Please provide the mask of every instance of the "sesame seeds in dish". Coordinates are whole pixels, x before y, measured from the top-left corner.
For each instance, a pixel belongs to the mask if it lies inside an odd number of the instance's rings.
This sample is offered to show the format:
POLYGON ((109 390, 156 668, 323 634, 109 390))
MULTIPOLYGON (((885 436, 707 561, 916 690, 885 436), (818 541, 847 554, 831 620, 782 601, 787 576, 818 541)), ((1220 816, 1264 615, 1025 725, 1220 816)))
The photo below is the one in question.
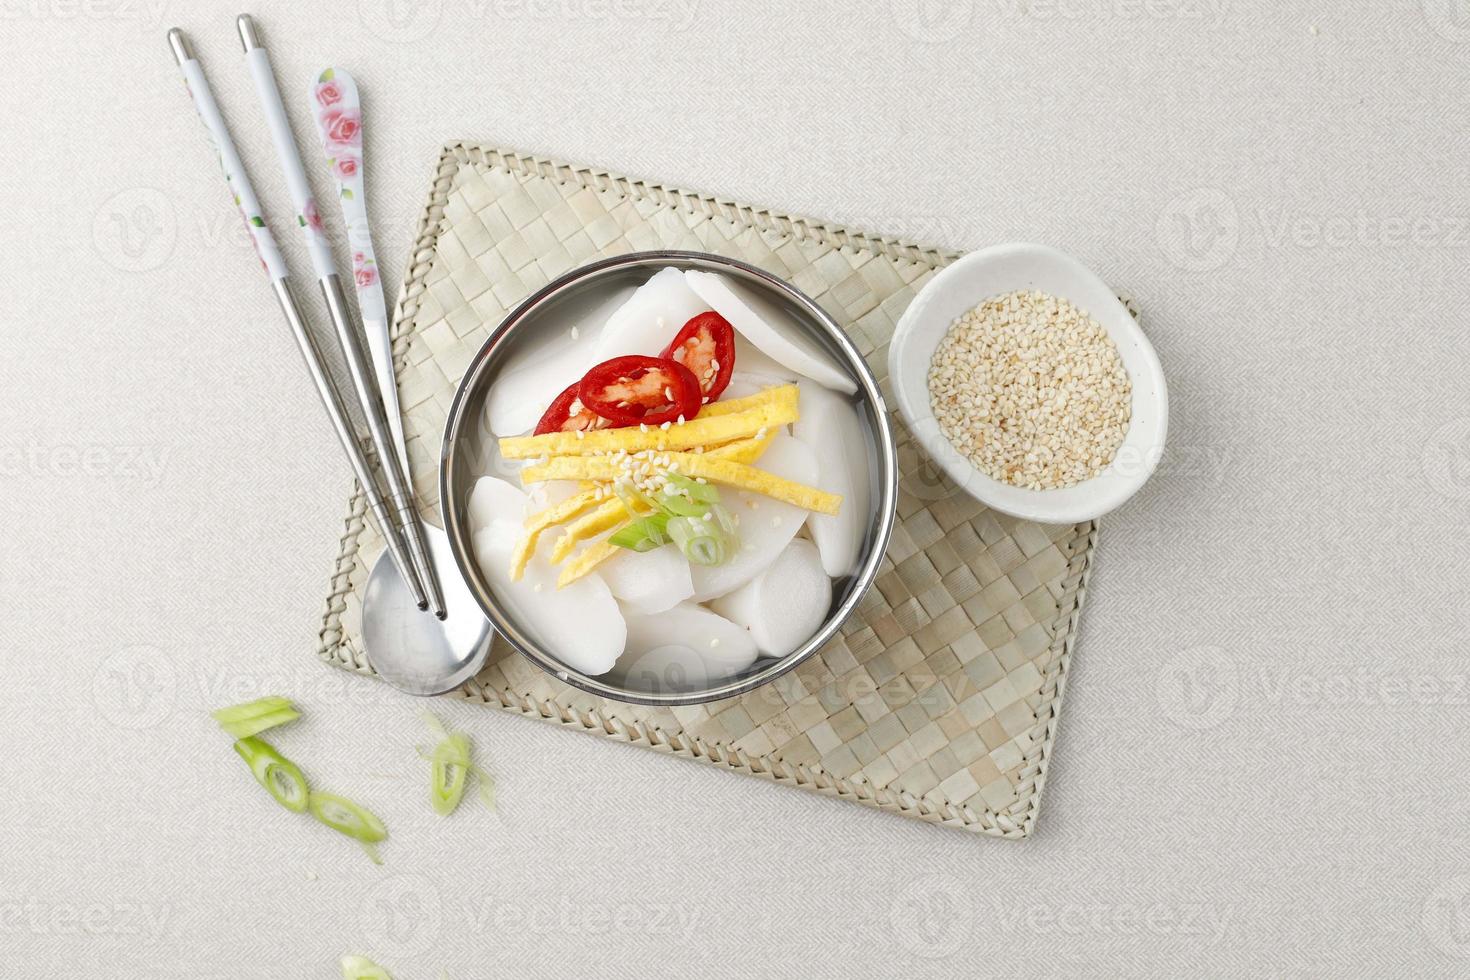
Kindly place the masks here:
POLYGON ((1020 290, 990 297, 954 321, 935 350, 927 379, 931 406, 941 431, 954 448, 984 474, 1004 484, 1036 490, 1072 487, 1099 474, 1112 463, 1127 434, 1131 417, 1132 385, 1113 339, 1094 318, 1067 300, 1034 290, 1020 290))

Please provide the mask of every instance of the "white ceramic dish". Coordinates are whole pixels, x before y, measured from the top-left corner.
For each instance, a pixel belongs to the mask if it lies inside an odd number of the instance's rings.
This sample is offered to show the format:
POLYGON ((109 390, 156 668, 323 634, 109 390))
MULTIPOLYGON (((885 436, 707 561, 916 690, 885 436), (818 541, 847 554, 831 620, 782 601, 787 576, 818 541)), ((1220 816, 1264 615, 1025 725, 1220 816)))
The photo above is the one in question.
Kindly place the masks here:
POLYGON ((1162 455, 1167 433, 1167 389, 1159 358, 1131 314, 1100 278, 1068 254, 1040 244, 1018 243, 991 247, 964 256, 936 274, 907 308, 895 329, 887 361, 894 397, 904 421, 928 454, 962 489, 990 507, 1014 516, 1043 523, 1074 523, 1098 517, 1120 506, 1148 480, 1162 455), (1066 299, 1093 316, 1114 340, 1132 383, 1131 421, 1128 433, 1112 464, 1095 477, 1069 488, 1039 491, 1003 484, 978 471, 944 436, 931 408, 927 377, 934 352, 953 321, 989 297, 1021 289, 1039 290, 1066 299))

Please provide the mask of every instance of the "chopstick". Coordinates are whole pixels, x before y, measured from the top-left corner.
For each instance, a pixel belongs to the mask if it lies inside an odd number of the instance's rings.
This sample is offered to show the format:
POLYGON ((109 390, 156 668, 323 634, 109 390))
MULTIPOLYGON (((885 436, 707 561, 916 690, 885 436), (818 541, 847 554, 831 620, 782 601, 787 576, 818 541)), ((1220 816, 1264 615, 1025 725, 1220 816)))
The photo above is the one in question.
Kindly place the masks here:
POLYGON ((376 375, 367 357, 362 337, 351 321, 351 313, 326 239, 321 230, 317 209, 266 51, 250 15, 241 13, 236 20, 247 62, 267 123, 330 316, 336 331, 388 489, 388 496, 407 542, 410 559, 419 573, 434 614, 443 620, 446 614, 442 590, 431 561, 408 478, 404 472, 387 421, 376 375))
POLYGON ((168 39, 201 119, 218 152, 227 183, 245 221, 246 225, 280 306, 300 350, 314 384, 346 454, 397 569, 409 587, 420 609, 427 609, 430 603, 413 564, 409 559, 398 526, 394 523, 372 470, 359 445, 355 431, 291 289, 286 264, 267 225, 255 193, 199 62, 194 58, 183 32, 175 27, 168 32, 168 39))

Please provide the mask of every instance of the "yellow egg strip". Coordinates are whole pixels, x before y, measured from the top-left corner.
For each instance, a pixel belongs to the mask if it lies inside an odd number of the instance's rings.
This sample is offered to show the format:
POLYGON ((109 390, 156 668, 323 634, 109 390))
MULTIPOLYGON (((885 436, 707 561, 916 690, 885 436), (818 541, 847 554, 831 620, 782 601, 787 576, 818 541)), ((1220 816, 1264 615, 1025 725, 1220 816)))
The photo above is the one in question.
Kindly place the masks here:
POLYGON ((518 581, 523 577, 525 569, 534 553, 539 532, 529 532, 521 537, 512 555, 509 571, 509 577, 512 582, 518 581))
MULTIPOLYGON (((756 395, 748 406, 725 413, 709 413, 718 403, 706 407, 700 417, 667 427, 631 427, 575 432, 550 433, 538 436, 504 438, 498 442, 502 456, 508 459, 532 459, 541 457, 663 450, 681 450, 722 444, 796 421, 799 415, 796 385, 785 385, 756 395)), ((748 401, 740 398, 728 404, 748 401)))
POLYGON ((563 567, 558 577, 557 588, 562 588, 580 579, 588 574, 604 561, 614 556, 621 549, 604 539, 590 545, 563 567))
POLYGON ((598 499, 596 489, 590 489, 562 501, 526 518, 525 522, 526 532, 521 538, 513 554, 509 572, 512 581, 519 581, 536 548, 541 533, 548 528, 576 517, 594 505, 598 499))
POLYGON ((752 464, 758 461, 777 433, 769 430, 765 435, 735 441, 709 450, 704 454, 712 458, 722 459, 737 463, 752 464))
MULTIPOLYGON (((637 459, 634 463, 647 463, 657 472, 668 471, 762 494, 820 514, 836 515, 842 502, 841 496, 786 480, 746 464, 715 458, 708 454, 665 452, 650 455, 647 459, 637 459)), ((581 478, 612 481, 628 477, 627 461, 609 457, 584 457, 562 456, 525 468, 521 478, 528 483, 548 480, 581 478)))
POLYGON ((531 531, 538 531, 578 516, 596 503, 598 498, 595 483, 589 483, 589 488, 571 497, 565 499, 525 519, 525 527, 531 531))
POLYGON ((798 393, 797 385, 787 384, 765 389, 752 395, 718 401, 703 406, 695 418, 702 419, 732 414, 760 407, 773 401, 795 400, 798 393))
MULTIPOLYGON (((550 563, 557 564, 564 560, 571 552, 577 543, 587 540, 624 522, 629 515, 628 510, 620 498, 612 497, 607 499, 602 505, 574 521, 557 541, 550 555, 550 563)), ((753 463, 758 459, 775 436, 773 432, 758 438, 753 438, 731 443, 707 452, 707 456, 741 463, 753 463)))
POLYGON ((628 511, 622 500, 617 498, 610 498, 596 509, 572 522, 554 544, 550 557, 551 564, 557 564, 564 560, 579 541, 586 540, 625 521, 628 516, 628 511))

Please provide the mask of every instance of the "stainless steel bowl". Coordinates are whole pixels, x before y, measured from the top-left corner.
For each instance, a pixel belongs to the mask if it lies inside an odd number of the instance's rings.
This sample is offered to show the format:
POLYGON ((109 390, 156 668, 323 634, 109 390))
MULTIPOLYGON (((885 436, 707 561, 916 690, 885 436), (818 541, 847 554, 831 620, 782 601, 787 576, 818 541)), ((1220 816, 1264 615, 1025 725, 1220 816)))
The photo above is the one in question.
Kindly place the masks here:
POLYGON ((812 300, 783 280, 748 264, 702 252, 656 251, 630 254, 589 264, 548 284, 518 306, 496 328, 469 365, 451 406, 441 453, 440 486, 442 511, 453 555, 471 591, 494 628, 525 657, 563 681, 594 695, 625 702, 655 705, 704 703, 741 694, 773 680, 811 656, 837 632, 874 581, 895 521, 897 463, 883 396, 860 354, 832 318, 812 300), (786 309, 807 332, 810 339, 842 365, 858 386, 852 402, 862 415, 868 438, 871 513, 856 572, 834 583, 832 607, 820 630, 804 645, 784 659, 761 658, 743 674, 706 687, 671 690, 640 690, 570 669, 509 616, 478 567, 466 514, 468 497, 476 480, 490 471, 495 441, 482 424, 486 396, 506 362, 527 344, 562 332, 595 304, 646 281, 655 271, 669 266, 719 272, 760 291, 786 309))

